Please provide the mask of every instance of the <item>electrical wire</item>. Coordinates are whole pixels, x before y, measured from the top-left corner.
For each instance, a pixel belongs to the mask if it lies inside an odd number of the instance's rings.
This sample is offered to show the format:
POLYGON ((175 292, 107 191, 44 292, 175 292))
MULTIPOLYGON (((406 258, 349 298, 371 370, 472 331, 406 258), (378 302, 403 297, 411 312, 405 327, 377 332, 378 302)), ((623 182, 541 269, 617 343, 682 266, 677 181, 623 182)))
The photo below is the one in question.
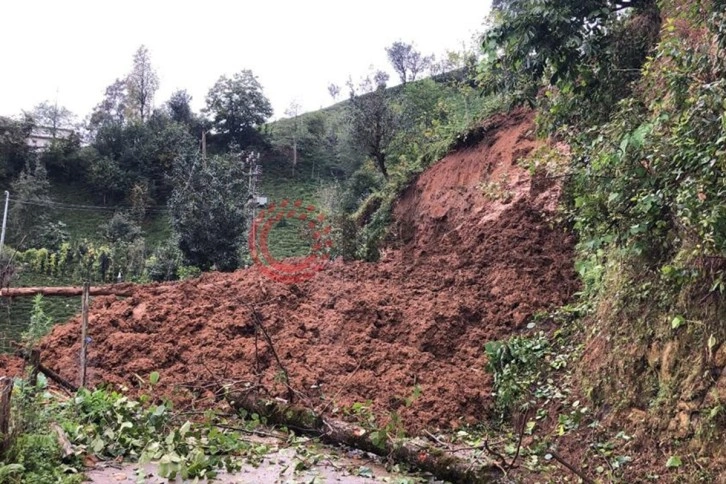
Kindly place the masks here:
MULTIPOLYGON (((107 212, 112 213, 120 210, 133 208, 134 207, 122 205, 112 207, 108 206, 100 206, 66 203, 49 201, 29 200, 21 200, 11 197, 10 196, 9 201, 22 205, 41 207, 62 210, 84 211, 93 212, 107 212)), ((168 207, 160 207, 150 207, 146 209, 146 213, 168 213, 168 207)))

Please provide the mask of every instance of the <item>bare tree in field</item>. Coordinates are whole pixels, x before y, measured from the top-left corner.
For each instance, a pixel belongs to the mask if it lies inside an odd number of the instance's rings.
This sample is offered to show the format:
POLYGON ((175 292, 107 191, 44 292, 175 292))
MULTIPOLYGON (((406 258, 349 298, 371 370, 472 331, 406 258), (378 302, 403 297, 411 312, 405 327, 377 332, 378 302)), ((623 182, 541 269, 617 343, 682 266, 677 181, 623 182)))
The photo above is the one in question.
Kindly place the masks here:
POLYGON ((285 115, 291 120, 292 124, 288 133, 293 150, 292 171, 294 175, 298 160, 298 145, 301 127, 300 124, 300 117, 301 105, 295 100, 293 100, 285 112, 285 115))
POLYGON ((392 66, 400 78, 403 84, 415 81, 418 76, 429 68, 433 61, 433 56, 424 56, 410 44, 398 41, 385 49, 392 66))
POLYGON ((132 70, 127 79, 128 96, 130 107, 134 115, 138 116, 142 122, 146 120, 151 112, 154 96, 159 86, 159 81, 158 76, 152 66, 148 50, 143 44, 137 51, 134 56, 132 70))

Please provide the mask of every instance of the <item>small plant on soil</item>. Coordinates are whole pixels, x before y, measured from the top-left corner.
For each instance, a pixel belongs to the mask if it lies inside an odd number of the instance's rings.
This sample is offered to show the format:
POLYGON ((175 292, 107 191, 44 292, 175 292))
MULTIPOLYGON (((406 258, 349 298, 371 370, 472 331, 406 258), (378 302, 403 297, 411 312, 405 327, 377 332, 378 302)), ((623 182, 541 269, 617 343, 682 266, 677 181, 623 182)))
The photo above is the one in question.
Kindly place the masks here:
POLYGON ((486 343, 485 350, 488 358, 487 369, 494 375, 494 393, 497 408, 502 418, 509 414, 512 410, 525 404, 529 397, 529 392, 534 383, 538 380, 541 372, 540 365, 550 348, 548 340, 541 334, 532 338, 524 337, 514 337, 505 342, 495 341, 486 343))
POLYGON ((549 145, 543 146, 535 150, 530 154, 517 161, 517 164, 528 170, 532 176, 540 172, 547 175, 554 176, 560 176, 566 173, 569 168, 570 156, 571 156, 570 147, 560 141, 552 146, 549 145))
MULTIPOLYGON (((381 426, 372 410, 372 403, 370 400, 365 402, 357 402, 348 407, 343 407, 343 413, 348 416, 352 417, 359 425, 370 432, 371 441, 379 448, 385 448, 386 443, 392 439, 403 439, 406 435, 403 423, 398 412, 393 411, 389 413, 386 423, 381 426)), ((421 391, 414 389, 414 392, 410 398, 417 398, 421 391)), ((410 402, 405 404, 410 407, 410 402)))
POLYGON ((33 306, 31 311, 30 320, 27 330, 23 333, 22 338, 23 342, 32 346, 36 344, 40 338, 47 334, 52 326, 53 322, 51 317, 45 313, 43 305, 43 296, 40 293, 33 298, 33 306))
POLYGON ((492 201, 500 201, 507 203, 512 200, 514 193, 509 188, 509 180, 506 174, 500 177, 498 181, 490 180, 486 181, 479 184, 478 187, 482 192, 485 197, 492 201))
POLYGON ((0 459, 0 483, 26 483, 55 482, 65 484, 82 483, 83 477, 79 474, 82 464, 75 454, 61 459, 61 449, 53 429, 62 418, 58 411, 53 394, 48 391, 46 378, 40 373, 34 383, 26 379, 17 379, 14 383, 12 399, 10 438, 11 445, 0 459))

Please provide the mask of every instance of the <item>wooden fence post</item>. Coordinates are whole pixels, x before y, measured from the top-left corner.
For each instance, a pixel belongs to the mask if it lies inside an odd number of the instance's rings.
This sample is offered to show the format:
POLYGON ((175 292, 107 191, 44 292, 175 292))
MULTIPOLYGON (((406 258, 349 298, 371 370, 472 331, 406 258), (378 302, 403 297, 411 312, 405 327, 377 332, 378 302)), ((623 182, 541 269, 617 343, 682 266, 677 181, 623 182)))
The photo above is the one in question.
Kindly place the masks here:
POLYGON ((32 348, 29 353, 29 357, 27 361, 30 367, 30 383, 34 388, 37 384, 37 379, 39 371, 40 363, 40 350, 36 348, 32 348))
POLYGON ((11 414, 11 397, 13 386, 13 379, 8 377, 0 377, 0 458, 10 446, 10 436, 9 434, 11 414))
POLYGON ((89 304, 90 282, 85 282, 83 286, 82 301, 82 318, 80 362, 81 366, 80 373, 80 382, 79 386, 83 389, 86 385, 87 353, 87 341, 89 304))

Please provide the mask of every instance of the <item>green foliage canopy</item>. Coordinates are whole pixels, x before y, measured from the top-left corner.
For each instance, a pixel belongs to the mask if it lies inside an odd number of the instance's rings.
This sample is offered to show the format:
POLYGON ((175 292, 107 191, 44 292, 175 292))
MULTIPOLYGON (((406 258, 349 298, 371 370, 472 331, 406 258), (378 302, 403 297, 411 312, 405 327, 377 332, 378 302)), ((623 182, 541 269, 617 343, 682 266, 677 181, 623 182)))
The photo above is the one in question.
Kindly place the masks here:
POLYGON ((173 190, 169 203, 172 219, 172 225, 179 238, 179 247, 189 262, 203 270, 208 270, 213 266, 222 271, 232 271, 239 267, 240 251, 246 231, 246 220, 245 205, 247 198, 247 182, 244 170, 244 165, 239 158, 231 155, 203 158, 198 152, 187 152, 178 157, 174 162, 173 173, 173 190))
POLYGON ((549 1, 531 0, 500 0, 493 3, 492 27, 484 36, 482 42, 487 58, 484 80, 486 88, 494 91, 503 89, 514 92, 532 104, 542 82, 569 91, 586 92, 591 96, 606 95, 599 105, 606 107, 628 94, 628 84, 638 76, 638 71, 658 34, 660 20, 655 0, 553 0, 549 1))
POLYGON ((251 70, 242 70, 231 77, 221 76, 208 93, 206 101, 207 106, 205 111, 210 117, 220 145, 225 148, 234 142, 243 149, 260 142, 258 129, 273 113, 272 106, 263 92, 263 88, 251 70))

